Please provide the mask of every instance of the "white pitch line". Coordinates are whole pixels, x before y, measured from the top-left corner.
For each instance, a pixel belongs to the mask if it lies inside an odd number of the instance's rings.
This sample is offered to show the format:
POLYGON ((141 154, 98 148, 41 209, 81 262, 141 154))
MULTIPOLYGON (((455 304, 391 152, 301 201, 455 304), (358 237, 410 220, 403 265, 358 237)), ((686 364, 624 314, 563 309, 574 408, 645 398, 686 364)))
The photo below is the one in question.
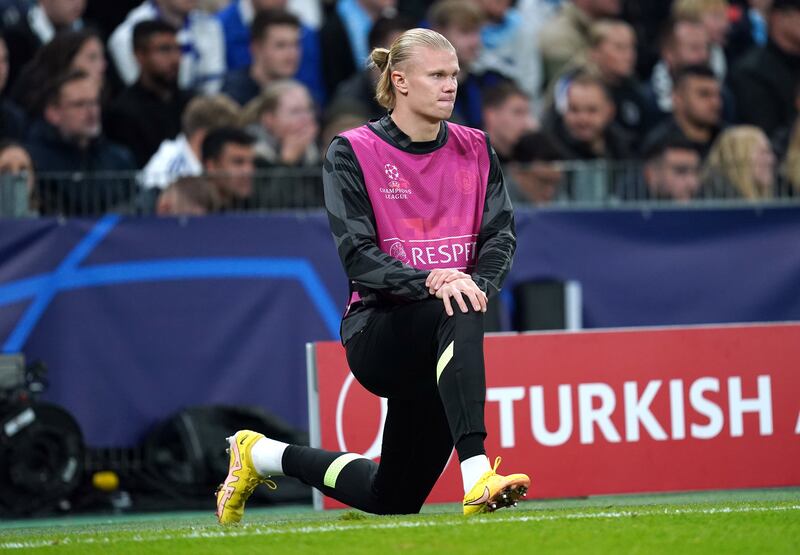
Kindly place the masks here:
POLYGON ((237 528, 223 529, 216 531, 207 531, 193 530, 187 533, 172 535, 144 536, 138 535, 128 538, 93 538, 67 537, 57 541, 19 542, 0 543, 0 549, 25 549, 45 547, 55 547, 59 545, 103 544, 128 542, 141 543, 166 540, 187 539, 212 539, 230 537, 237 537, 344 532, 351 530, 375 530, 489 524, 527 522, 541 522, 565 520, 617 519, 635 516, 668 516, 702 514, 710 515, 721 514, 793 511, 800 510, 800 505, 772 507, 729 507, 707 508, 665 509, 661 511, 647 511, 647 506, 642 506, 644 510, 608 511, 585 513, 528 515, 502 517, 496 516, 475 517, 452 521, 430 521, 394 522, 359 524, 347 524, 345 520, 334 524, 314 525, 282 529, 264 528, 264 524, 254 525, 243 525, 237 528))

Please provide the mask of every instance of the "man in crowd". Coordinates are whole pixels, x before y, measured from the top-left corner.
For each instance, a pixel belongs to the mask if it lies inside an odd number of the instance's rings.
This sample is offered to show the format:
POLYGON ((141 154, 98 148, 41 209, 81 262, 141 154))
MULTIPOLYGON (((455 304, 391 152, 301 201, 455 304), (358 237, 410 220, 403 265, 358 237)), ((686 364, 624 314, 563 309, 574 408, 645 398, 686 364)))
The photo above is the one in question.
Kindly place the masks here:
POLYGON ((175 138, 181 131, 181 116, 192 95, 178 87, 178 73, 180 64, 181 52, 176 29, 166 22, 159 20, 146 20, 137 24, 133 33, 134 51, 140 72, 137 82, 123 90, 106 112, 105 127, 108 137, 132 149, 139 167, 143 167, 153 155, 164 140, 175 138))
POLYGON ((794 101, 795 90, 800 82, 800 0, 776 0, 768 17, 769 39, 766 47, 757 47, 751 50, 734 69, 731 76, 731 86, 736 95, 739 114, 742 122, 759 126, 768 134, 772 134, 777 128, 792 120, 797 113, 794 101))
POLYGON ((677 138, 691 143, 704 160, 710 149, 712 144, 721 129, 722 123, 722 107, 721 84, 710 67, 704 65, 686 66, 678 72, 675 83, 672 116, 650 131, 644 142, 643 153, 651 150, 655 144, 660 143, 669 138, 677 138))
POLYGON ((301 56, 300 41, 300 23, 297 17, 284 10, 272 10, 257 13, 251 28, 251 44, 252 62, 249 66, 227 73, 222 91, 243 106, 256 97, 271 83, 294 76, 297 71, 301 56))
POLYGON ((133 182, 130 176, 111 178, 89 175, 98 172, 122 172, 135 170, 136 166, 132 154, 125 148, 106 140, 102 133, 100 99, 100 85, 85 72, 78 70, 57 80, 48 93, 43 118, 35 123, 30 133, 28 148, 40 176, 41 209, 45 214, 83 215, 98 214, 119 206, 128 201, 133 192, 133 182), (49 172, 87 173, 85 179, 74 179, 70 177, 46 179, 41 176, 49 172))
POLYGON ((156 213, 160 216, 203 216, 215 211, 218 203, 216 189, 205 177, 182 177, 170 185, 159 194, 156 206, 156 213))
POLYGON ((219 91, 225 71, 224 39, 221 26, 216 18, 203 11, 198 9, 198 0, 147 0, 130 12, 124 22, 116 28, 109 39, 108 50, 124 83, 131 86, 139 77, 139 67, 133 49, 133 30, 137 23, 146 20, 160 19, 179 29, 178 40, 182 50, 179 84, 182 88, 202 90, 207 93, 219 91))
POLYGON ((644 189, 633 191, 621 191, 621 197, 633 200, 670 200, 682 203, 689 202, 697 196, 701 185, 700 176, 701 159, 699 154, 692 144, 678 137, 668 137, 662 141, 653 145, 649 152, 644 153, 645 162, 643 167, 644 189))
POLYGON ((538 123, 531 113, 529 100, 523 91, 512 82, 505 82, 486 90, 483 99, 483 109, 484 129, 487 133, 501 163, 504 163, 510 159, 514 146, 523 134, 538 128, 538 123))
POLYGON ((508 171, 506 175, 509 195, 514 204, 532 204, 539 205, 548 204, 558 199, 563 185, 563 172, 559 163, 562 155, 552 139, 547 134, 540 131, 531 131, 525 133, 513 148, 511 159, 507 166, 508 171))
POLYGON ((255 165, 254 138, 246 132, 236 127, 223 127, 210 131, 203 142, 202 151, 202 161, 205 174, 214 186, 219 203, 220 209, 245 209, 250 207, 253 194, 253 177, 255 165))

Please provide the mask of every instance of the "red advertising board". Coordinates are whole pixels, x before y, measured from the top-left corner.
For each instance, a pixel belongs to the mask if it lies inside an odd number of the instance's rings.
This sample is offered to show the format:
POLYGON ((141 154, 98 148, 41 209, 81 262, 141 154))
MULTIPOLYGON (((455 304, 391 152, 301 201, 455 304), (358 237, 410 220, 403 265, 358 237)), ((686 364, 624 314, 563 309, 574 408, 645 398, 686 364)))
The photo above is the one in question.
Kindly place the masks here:
MULTIPOLYGON (((488 457, 503 456, 501 471, 528 473, 532 479, 531 498, 558 498, 601 494, 745 488, 800 485, 800 324, 772 324, 587 332, 549 333, 486 337, 485 346, 487 387, 486 420, 488 434, 486 446, 488 457)), ((317 409, 319 427, 311 430, 322 448, 355 452, 378 458, 384 402, 365 391, 350 375, 341 344, 321 342, 310 355, 316 366, 317 409)), ((456 502, 463 496, 457 462, 454 455, 427 502, 456 502)), ((326 497, 324 507, 342 506, 326 497)))

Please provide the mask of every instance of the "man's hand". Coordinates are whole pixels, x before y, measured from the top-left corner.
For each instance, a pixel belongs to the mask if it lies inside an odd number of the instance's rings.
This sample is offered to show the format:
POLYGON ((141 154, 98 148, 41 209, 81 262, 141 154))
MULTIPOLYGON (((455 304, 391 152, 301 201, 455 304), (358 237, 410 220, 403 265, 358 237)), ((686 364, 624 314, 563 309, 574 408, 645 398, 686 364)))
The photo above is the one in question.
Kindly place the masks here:
POLYGON ((434 269, 429 274, 426 280, 426 285, 429 289, 430 294, 435 295, 440 288, 445 284, 461 278, 471 278, 468 274, 455 269, 434 269))
POLYGON ((467 313, 469 309, 464 297, 468 299, 475 311, 486 312, 487 308, 488 299, 486 295, 470 277, 456 279, 441 286, 436 293, 436 297, 443 300, 446 312, 450 316, 454 315, 451 299, 454 299, 463 313, 467 313))

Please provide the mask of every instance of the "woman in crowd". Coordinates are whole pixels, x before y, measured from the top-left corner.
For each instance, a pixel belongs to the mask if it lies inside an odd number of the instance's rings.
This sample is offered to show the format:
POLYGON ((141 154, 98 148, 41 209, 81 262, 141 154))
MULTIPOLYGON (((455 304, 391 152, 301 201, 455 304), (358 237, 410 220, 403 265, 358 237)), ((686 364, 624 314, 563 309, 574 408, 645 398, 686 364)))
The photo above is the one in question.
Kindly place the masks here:
POLYGON ((775 157, 769 142, 763 131, 757 127, 748 125, 730 127, 720 134, 712 147, 703 170, 702 180, 706 189, 706 195, 718 198, 741 198, 752 200, 772 198, 775 194, 775 157))

